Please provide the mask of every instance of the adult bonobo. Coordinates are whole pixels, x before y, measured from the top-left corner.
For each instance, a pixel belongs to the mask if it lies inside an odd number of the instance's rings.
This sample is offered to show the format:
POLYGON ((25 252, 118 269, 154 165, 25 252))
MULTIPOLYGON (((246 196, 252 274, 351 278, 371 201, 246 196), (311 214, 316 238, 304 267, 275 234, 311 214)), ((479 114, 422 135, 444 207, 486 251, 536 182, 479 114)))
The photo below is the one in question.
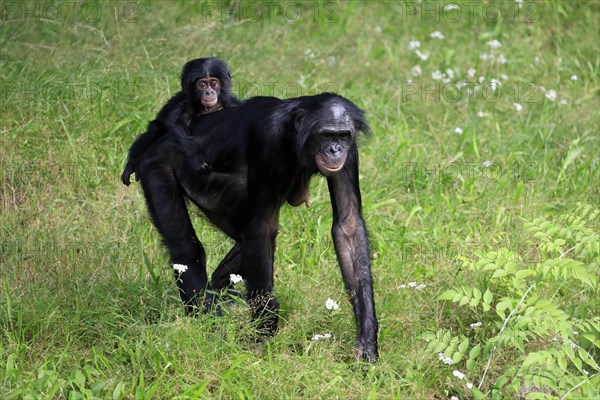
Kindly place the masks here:
POLYGON ((358 175, 358 157, 356 139, 360 131, 367 133, 369 128, 363 112, 350 101, 337 95, 327 93, 284 100, 270 97, 256 97, 243 102, 239 106, 193 119, 190 129, 191 136, 166 135, 146 151, 139 164, 139 175, 151 217, 169 250, 182 300, 190 312, 197 308, 208 311, 215 300, 211 291, 227 288, 231 273, 239 274, 245 279, 253 316, 260 320, 260 331, 270 336, 276 330, 278 303, 273 293, 273 269, 279 210, 286 201, 295 206, 307 201, 310 176, 320 173, 326 176, 332 204, 333 218, 332 236, 346 289, 352 303, 357 324, 356 343, 356 356, 360 359, 373 362, 377 360, 377 323, 373 298, 368 241, 362 214, 358 175), (236 243, 208 280, 205 252, 189 220, 185 197, 192 201, 213 224, 230 236, 236 243), (212 166, 211 173, 198 173, 197 163, 206 161, 212 166), (203 155, 197 160, 194 155, 195 148, 203 155))

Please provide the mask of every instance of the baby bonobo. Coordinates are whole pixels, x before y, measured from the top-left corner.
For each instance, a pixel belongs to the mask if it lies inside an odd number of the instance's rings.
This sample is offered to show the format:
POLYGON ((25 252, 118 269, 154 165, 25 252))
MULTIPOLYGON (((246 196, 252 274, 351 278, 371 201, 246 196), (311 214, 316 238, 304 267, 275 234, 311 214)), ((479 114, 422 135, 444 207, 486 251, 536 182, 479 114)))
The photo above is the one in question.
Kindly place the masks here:
MULTIPOLYGON (((155 119, 149 122, 147 131, 139 136, 129 149, 128 160, 121 177, 122 183, 128 186, 130 182, 130 175, 138 170, 138 163, 147 149, 167 133, 181 137, 189 135, 188 129, 192 117, 210 113, 226 108, 237 106, 241 102, 231 91, 231 77, 227 63, 217 58, 198 58, 185 63, 181 77, 181 91, 174 95, 161 109, 155 119)), ((211 167, 205 160, 199 159, 198 171, 209 172, 211 167)))

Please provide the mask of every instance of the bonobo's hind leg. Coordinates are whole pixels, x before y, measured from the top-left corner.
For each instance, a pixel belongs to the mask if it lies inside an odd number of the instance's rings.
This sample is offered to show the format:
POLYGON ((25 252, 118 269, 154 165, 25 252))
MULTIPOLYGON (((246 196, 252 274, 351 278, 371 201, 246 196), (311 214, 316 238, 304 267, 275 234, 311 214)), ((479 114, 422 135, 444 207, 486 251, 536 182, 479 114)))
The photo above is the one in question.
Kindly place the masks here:
POLYGON ((205 290, 210 290, 206 269, 206 257, 204 249, 196 235, 189 217, 184 199, 170 168, 163 166, 148 157, 140 167, 140 178, 147 204, 152 220, 162 237, 164 243, 168 249, 171 261, 174 265, 174 271, 181 298, 188 312, 193 313, 198 307, 203 311, 211 310, 213 302, 213 294, 205 290), (206 298, 202 297, 206 292, 206 298))
POLYGON ((220 290, 230 286, 230 274, 241 274, 241 248, 238 242, 236 243, 211 275, 211 282, 213 289, 220 290))

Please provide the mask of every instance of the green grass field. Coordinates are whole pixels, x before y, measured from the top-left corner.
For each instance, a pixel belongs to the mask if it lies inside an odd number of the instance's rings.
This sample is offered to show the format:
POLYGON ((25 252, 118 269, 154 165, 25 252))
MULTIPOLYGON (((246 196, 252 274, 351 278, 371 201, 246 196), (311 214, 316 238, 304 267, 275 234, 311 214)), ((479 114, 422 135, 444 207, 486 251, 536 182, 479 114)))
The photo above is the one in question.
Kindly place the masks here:
MULTIPOLYGON (((1 2, 0 269, 0 399, 189 399, 327 399, 600 398, 599 230, 600 184, 600 3, 596 1, 354 1, 273 3, 268 1, 194 2, 124 1, 1 2), (139 185, 123 186, 119 180, 129 146, 166 101, 178 90, 180 69, 188 59, 210 56, 224 58, 232 69, 235 91, 243 98, 259 95, 290 97, 334 90, 366 110, 374 135, 360 141, 362 202, 371 240, 376 304, 380 327, 380 362, 365 369, 353 360, 355 327, 330 238, 331 211, 325 179, 313 179, 310 190, 311 209, 283 207, 276 259, 275 290, 281 304, 281 327, 273 340, 261 347, 252 344, 247 306, 241 303, 227 307, 223 318, 184 316, 166 252, 149 220, 139 185), (324 307, 329 297, 341 305, 336 312, 324 307), (311 336, 327 333, 332 337, 316 341, 311 336)), ((210 272, 233 243, 194 213, 195 227, 207 250, 210 272)))

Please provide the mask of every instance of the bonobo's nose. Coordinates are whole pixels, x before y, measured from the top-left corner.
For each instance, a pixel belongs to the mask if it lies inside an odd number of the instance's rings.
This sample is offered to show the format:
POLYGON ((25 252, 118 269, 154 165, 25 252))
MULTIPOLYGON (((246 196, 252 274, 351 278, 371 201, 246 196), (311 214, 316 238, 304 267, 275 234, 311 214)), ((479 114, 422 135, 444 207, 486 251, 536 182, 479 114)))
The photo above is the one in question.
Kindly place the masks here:
POLYGON ((331 145, 330 145, 327 151, 331 156, 335 157, 339 156, 342 151, 342 146, 339 144, 333 144, 331 145))

